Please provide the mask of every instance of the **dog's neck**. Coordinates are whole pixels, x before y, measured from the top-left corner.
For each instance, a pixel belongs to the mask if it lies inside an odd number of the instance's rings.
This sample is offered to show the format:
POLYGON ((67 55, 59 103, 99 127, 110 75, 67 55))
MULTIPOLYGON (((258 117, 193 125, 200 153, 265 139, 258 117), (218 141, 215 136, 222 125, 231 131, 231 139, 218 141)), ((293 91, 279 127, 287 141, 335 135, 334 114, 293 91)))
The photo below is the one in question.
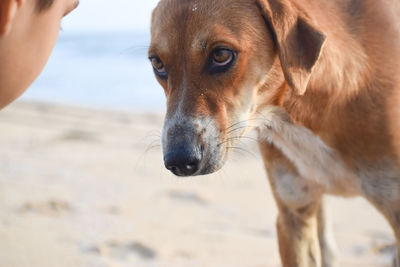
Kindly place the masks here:
POLYGON ((311 77, 305 94, 300 96, 295 94, 290 88, 287 89, 284 97, 280 105, 284 106, 291 115, 294 120, 311 128, 317 129, 320 122, 330 111, 334 112, 346 105, 356 98, 365 91, 368 82, 367 77, 371 77, 368 63, 368 59, 361 45, 350 36, 336 36, 337 34, 327 32, 327 39, 319 59, 313 69, 311 77))
POLYGON ((335 102, 331 104, 338 104, 351 99, 356 96, 365 85, 367 76, 370 71, 368 65, 368 59, 362 46, 350 37, 334 38, 337 37, 333 34, 328 37, 320 58, 314 68, 311 77, 307 90, 313 92, 320 92, 330 97, 335 102), (342 45, 345 41, 348 45, 342 45))

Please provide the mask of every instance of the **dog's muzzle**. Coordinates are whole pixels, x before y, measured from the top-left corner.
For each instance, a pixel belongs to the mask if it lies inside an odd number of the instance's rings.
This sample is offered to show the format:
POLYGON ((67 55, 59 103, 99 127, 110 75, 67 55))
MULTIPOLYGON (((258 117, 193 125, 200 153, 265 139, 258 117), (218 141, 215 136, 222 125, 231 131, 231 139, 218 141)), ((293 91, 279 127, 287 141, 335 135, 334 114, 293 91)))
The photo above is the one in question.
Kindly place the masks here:
POLYGON ((185 116, 174 116, 176 117, 166 119, 164 126, 162 137, 162 144, 164 156, 164 161, 165 167, 177 176, 193 176, 210 174, 222 167, 224 160, 224 146, 218 145, 221 143, 220 138, 221 137, 215 120, 211 118, 193 118, 185 116))

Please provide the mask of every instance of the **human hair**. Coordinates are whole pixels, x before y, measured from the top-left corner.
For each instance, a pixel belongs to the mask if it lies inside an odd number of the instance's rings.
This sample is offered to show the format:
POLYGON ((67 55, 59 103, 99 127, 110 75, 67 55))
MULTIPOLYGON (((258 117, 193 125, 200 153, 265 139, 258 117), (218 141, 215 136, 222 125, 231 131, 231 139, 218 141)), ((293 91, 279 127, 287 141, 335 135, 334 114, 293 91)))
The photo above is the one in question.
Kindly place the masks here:
POLYGON ((38 10, 41 11, 48 9, 52 4, 53 4, 54 0, 37 0, 38 10))

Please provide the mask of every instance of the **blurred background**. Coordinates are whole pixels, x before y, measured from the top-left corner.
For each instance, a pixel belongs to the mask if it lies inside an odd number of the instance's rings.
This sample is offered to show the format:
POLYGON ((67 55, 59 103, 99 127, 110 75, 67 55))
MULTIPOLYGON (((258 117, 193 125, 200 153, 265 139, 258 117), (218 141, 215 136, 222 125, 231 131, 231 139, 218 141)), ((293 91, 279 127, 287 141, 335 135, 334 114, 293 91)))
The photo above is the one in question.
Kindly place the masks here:
MULTIPOLYGON (((164 169, 160 145, 160 135, 165 107, 164 93, 154 78, 147 57, 151 11, 157 0, 134 1, 81 0, 80 6, 63 21, 59 40, 44 72, 23 97, 0 112, 0 267, 113 267, 267 267, 280 266, 275 227, 277 212, 256 144, 250 141, 241 145, 244 151, 236 151, 222 170, 213 175, 179 180, 164 169)), ((367 266, 391 266, 393 251, 393 235, 385 220, 365 200, 358 198, 349 200, 329 198, 332 224, 337 242, 341 267, 367 266)))
POLYGON ((152 69, 147 58, 147 51, 150 40, 149 36, 151 12, 158 2, 157 0, 136 1, 116 0, 111 3, 104 0, 82 0, 78 9, 63 19, 58 43, 44 72, 28 91, 21 100, 30 100, 63 103, 93 107, 152 111, 150 110, 162 111, 164 107, 164 95, 153 77, 152 69))

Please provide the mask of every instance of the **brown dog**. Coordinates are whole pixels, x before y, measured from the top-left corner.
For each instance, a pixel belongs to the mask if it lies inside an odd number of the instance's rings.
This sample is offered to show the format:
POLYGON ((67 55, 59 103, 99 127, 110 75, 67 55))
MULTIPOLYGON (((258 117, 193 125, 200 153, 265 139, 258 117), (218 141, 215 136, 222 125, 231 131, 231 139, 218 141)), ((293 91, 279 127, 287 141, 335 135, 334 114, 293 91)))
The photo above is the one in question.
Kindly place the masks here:
POLYGON ((327 193, 342 196, 363 195, 385 216, 392 226, 400 249, 400 19, 400 1, 394 0, 162 0, 153 13, 152 26, 152 39, 149 54, 156 76, 167 96, 167 111, 162 140, 166 168, 179 176, 202 175, 217 171, 224 163, 232 145, 248 128, 257 128, 260 147, 279 210, 277 225, 281 258, 284 266, 334 266, 333 253, 322 205, 322 196, 327 193))

